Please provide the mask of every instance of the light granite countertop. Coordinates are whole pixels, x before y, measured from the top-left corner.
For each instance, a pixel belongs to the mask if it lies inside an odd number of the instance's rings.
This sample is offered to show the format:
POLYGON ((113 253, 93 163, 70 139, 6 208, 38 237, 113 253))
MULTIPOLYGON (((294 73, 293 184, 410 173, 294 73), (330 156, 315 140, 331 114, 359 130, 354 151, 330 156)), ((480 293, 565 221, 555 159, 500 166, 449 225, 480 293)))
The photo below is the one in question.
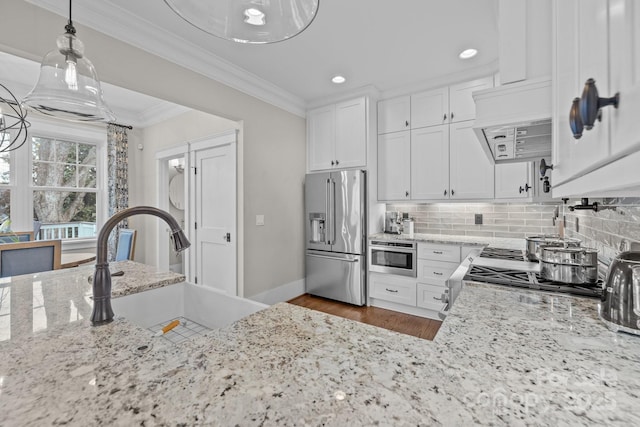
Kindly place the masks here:
POLYGON ((412 241, 423 243, 452 244, 471 246, 490 246, 511 249, 525 249, 526 243, 524 239, 512 238, 481 237, 452 235, 415 233, 411 235, 407 234, 373 233, 368 236, 369 239, 393 241, 393 240, 412 241))
POLYGON ((88 286, 72 278, 87 276, 79 267, 78 272, 2 282, 0 361, 0 425, 179 425, 262 426, 443 425, 447 426, 492 425, 640 425, 640 338, 609 332, 597 318, 595 301, 467 282, 434 342, 423 340, 283 303, 265 309, 227 327, 176 346, 122 319, 101 327, 90 327, 86 317, 73 309, 75 294, 87 295, 88 286), (43 327, 35 322, 47 313, 65 312, 65 319, 43 327), (52 284, 55 292, 43 300, 41 290, 52 284))

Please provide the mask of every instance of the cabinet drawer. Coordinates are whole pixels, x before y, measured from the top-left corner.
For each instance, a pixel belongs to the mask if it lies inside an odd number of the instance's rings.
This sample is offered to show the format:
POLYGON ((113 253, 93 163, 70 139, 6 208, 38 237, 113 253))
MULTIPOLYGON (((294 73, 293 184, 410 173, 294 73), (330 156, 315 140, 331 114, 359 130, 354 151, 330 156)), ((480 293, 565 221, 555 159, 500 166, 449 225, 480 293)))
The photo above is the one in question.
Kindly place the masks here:
POLYGON ((459 262, 434 261, 430 260, 418 259, 417 266, 417 278, 419 282, 422 279, 441 279, 446 281, 459 266, 459 262))
POLYGON ((416 306, 416 284, 415 279, 410 279, 399 276, 383 274, 371 274, 370 279, 370 297, 407 305, 416 306))
POLYGON ((418 258, 437 261, 443 261, 460 263, 461 259, 460 254, 460 246, 443 244, 420 243, 418 246, 418 258))
POLYGON ((417 283, 417 306, 420 307, 436 311, 440 311, 445 308, 448 297, 448 288, 445 286, 433 285, 431 284, 417 283))

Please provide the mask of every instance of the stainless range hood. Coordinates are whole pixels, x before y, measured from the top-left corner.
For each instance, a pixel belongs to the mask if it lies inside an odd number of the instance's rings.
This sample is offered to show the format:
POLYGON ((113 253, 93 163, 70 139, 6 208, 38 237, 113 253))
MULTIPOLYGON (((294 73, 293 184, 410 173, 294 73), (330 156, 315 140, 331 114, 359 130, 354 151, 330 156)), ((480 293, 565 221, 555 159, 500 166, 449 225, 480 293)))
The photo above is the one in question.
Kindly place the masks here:
POLYGON ((485 90, 474 92, 473 97, 476 104, 476 119, 473 126, 474 131, 487 155, 491 161, 498 164, 538 160, 543 157, 551 158, 551 81, 547 78, 520 82, 485 90))

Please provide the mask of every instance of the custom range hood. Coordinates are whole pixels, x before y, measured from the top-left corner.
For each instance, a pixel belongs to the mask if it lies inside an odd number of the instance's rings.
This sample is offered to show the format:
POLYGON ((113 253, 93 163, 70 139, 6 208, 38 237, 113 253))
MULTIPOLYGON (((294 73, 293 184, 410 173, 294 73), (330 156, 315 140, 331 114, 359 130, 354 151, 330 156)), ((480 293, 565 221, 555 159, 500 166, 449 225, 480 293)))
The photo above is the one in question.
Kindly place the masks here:
POLYGON ((473 97, 476 104, 476 118, 473 129, 489 159, 496 164, 538 160, 543 157, 551 158, 551 80, 547 78, 527 80, 490 89, 474 92, 473 97))

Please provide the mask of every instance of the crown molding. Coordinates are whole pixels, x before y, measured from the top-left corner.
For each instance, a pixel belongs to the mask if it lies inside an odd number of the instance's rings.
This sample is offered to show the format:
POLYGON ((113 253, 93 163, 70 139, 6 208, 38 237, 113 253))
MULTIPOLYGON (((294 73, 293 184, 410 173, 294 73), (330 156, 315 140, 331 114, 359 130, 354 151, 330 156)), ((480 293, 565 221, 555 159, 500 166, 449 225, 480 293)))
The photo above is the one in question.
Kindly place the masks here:
POLYGON ((317 98, 309 102, 307 105, 308 110, 352 99, 363 96, 368 97, 375 102, 379 98, 380 92, 374 85, 366 85, 355 89, 324 97, 317 98))
MULTIPOLYGON (((195 72, 296 115, 306 117, 306 102, 301 98, 243 69, 184 39, 179 38, 151 22, 134 17, 125 10, 107 0, 80 2, 74 6, 74 20, 88 27, 195 72)), ((31 4, 62 16, 67 14, 66 6, 57 0, 25 0, 31 4)))

